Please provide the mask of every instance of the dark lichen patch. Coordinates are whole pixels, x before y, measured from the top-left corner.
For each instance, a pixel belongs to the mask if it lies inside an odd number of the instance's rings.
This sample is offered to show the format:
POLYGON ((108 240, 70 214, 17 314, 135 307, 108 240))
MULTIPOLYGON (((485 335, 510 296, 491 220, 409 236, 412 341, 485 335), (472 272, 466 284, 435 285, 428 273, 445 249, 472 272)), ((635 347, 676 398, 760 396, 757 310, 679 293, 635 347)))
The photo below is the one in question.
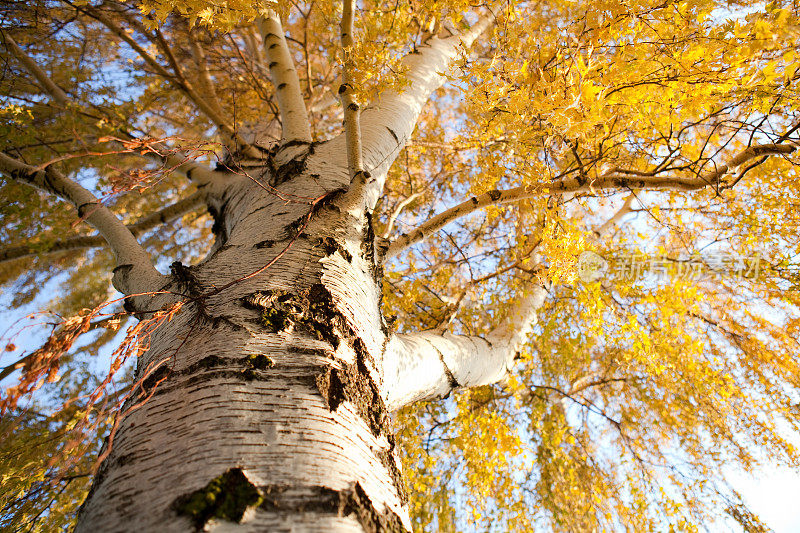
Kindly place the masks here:
POLYGON ((317 331, 321 339, 330 342, 335 349, 340 342, 345 342, 351 346, 357 355, 353 364, 345 364, 340 368, 330 367, 316 379, 317 387, 330 410, 335 411, 343 402, 347 401, 354 405, 357 411, 368 423, 372 432, 377 436, 390 433, 388 412, 377 385, 372 377, 367 364, 371 357, 364 343, 352 329, 344 317, 335 307, 331 293, 321 284, 315 284, 310 287, 306 294, 309 305, 309 316, 314 317, 310 322, 317 331))
POLYGON ((339 370, 332 368, 327 368, 325 372, 319 375, 316 379, 316 384, 318 389, 322 396, 325 403, 329 410, 335 411, 345 398, 344 391, 344 386, 339 375, 339 370))
POLYGON ((304 156, 295 158, 281 165, 276 167, 273 164, 273 177, 270 183, 274 186, 278 186, 301 174, 306 169, 306 156, 304 156))
POLYGON ((206 306, 206 301, 203 287, 194 272, 194 267, 183 265, 181 262, 177 261, 172 263, 170 267, 172 275, 172 280, 176 282, 183 294, 189 298, 192 303, 192 307, 196 310, 198 318, 207 321, 213 325, 219 323, 219 319, 211 316, 206 306))
POLYGON ((171 506, 178 515, 189 517, 197 531, 201 531, 210 519, 219 519, 239 523, 243 517, 248 508, 255 507, 261 503, 262 497, 256 486, 249 481, 240 468, 232 468, 221 475, 213 479, 203 488, 188 494, 178 497, 171 506))
POLYGON ((355 514, 357 519, 366 533, 404 533, 408 531, 404 526, 399 516, 391 510, 384 512, 379 512, 369 497, 364 490, 360 483, 356 483, 353 489, 343 494, 340 503, 340 516, 346 516, 350 514, 355 514))
POLYGON ((375 242, 375 247, 376 259, 379 264, 383 263, 391 243, 389 239, 381 237, 376 237, 375 242))
POLYGON ((243 299, 243 304, 246 308, 256 310, 260 312, 259 323, 269 331, 276 333, 286 329, 290 324, 290 318, 296 311, 290 303, 292 295, 284 291, 263 291, 254 293, 243 299))
POLYGON ((338 491, 324 486, 300 486, 272 485, 258 487, 264 498, 259 508, 267 512, 282 513, 303 513, 308 512, 327 513, 341 517, 354 515, 366 533, 403 533, 407 532, 399 516, 391 510, 383 512, 378 511, 359 482, 351 489, 338 491))
POLYGON ((329 343, 336 349, 344 335, 345 329, 344 318, 334 309, 330 293, 320 284, 315 284, 297 295, 283 291, 263 291, 252 294, 243 300, 243 305, 248 308, 259 310, 261 314, 261 324, 271 332, 278 332, 286 330, 297 330, 329 343))
POLYGON ((262 313, 268 313, 270 325, 291 328, 315 337, 330 344, 335 351, 342 342, 351 346, 356 354, 355 362, 338 368, 329 367, 316 378, 316 385, 329 409, 334 411, 345 401, 350 402, 367 422, 374 436, 390 434, 388 411, 369 369, 371 356, 363 342, 349 325, 345 317, 336 309, 332 295, 323 284, 316 283, 298 295, 280 291, 268 291, 252 294, 246 300, 246 305, 262 309, 262 313))
MULTIPOLYGON (((373 279, 378 293, 378 303, 379 309, 382 309, 384 296, 383 291, 384 274, 383 257, 385 250, 381 250, 380 245, 374 231, 373 218, 370 212, 366 212, 365 217, 366 217, 363 240, 362 241, 362 255, 368 266, 373 279)), ((382 318, 381 327, 384 335, 388 335, 389 331, 382 318)))
POLYGON ((192 270, 192 267, 184 265, 179 261, 176 261, 171 264, 170 268, 173 278, 186 293, 190 296, 199 296, 202 292, 202 288, 200 284, 192 270))
POLYGON ((152 394, 153 390, 169 377, 172 373, 171 369, 164 365, 157 368, 144 379, 141 384, 141 394, 146 395, 152 394))
MULTIPOLYGON (((372 215, 370 211, 366 211, 365 214, 364 233, 361 245, 362 251, 362 255, 367 263, 372 267, 376 265, 375 244, 375 235, 372 215)), ((373 269, 373 275, 376 273, 373 269)))
MULTIPOLYGON (((138 390, 138 398, 144 398, 153 395, 160 395, 176 387, 182 387, 199 384, 216 378, 229 378, 248 382, 260 379, 266 379, 271 375, 264 372, 275 367, 275 361, 263 354, 253 354, 246 357, 223 357, 215 355, 209 355, 180 370, 172 370, 165 366, 160 367, 143 382, 143 390, 138 390), (188 377, 188 379, 179 382, 177 378, 188 377), (170 378, 167 383, 166 378, 170 378)), ((313 377, 307 380, 309 385, 313 387, 313 377)), ((313 369, 319 370, 320 366, 313 369)))
POLYGON ((235 359, 221 357, 213 354, 203 358, 186 368, 183 372, 190 374, 200 371, 223 366, 235 363, 235 359))
POLYGON ((259 509, 269 512, 294 512, 299 513, 312 512, 338 514, 341 499, 340 492, 323 486, 292 486, 276 484, 258 487, 264 497, 259 509))
POLYGON ((371 376, 363 360, 364 356, 357 351, 357 361, 353 364, 346 365, 341 368, 329 368, 317 378, 317 387, 330 410, 335 411, 343 402, 347 401, 354 405, 356 410, 368 423, 372 432, 376 436, 389 433, 389 419, 387 409, 381 397, 377 386, 371 376))
POLYGON ((270 151, 267 158, 266 164, 269 170, 270 177, 269 182, 271 186, 276 187, 300 175, 304 172, 309 151, 307 150, 301 153, 290 160, 282 164, 278 165, 276 161, 276 156, 282 150, 289 147, 308 143, 291 141, 283 145, 274 147, 270 151))
POLYGON ((270 368, 274 366, 274 361, 270 358, 263 354, 253 354, 247 357, 247 362, 250 367, 254 369, 261 370, 265 370, 270 368))
POLYGON ((317 241, 317 245, 323 250, 326 256, 330 256, 337 252, 349 263, 352 262, 353 256, 345 247, 345 246, 332 237, 325 237, 317 241))
POLYGON ((288 320, 288 314, 282 310, 271 307, 262 310, 261 317, 261 322, 265 327, 274 332, 280 332, 285 328, 288 320))
POLYGON ((299 217, 285 226, 284 230, 286 234, 284 239, 290 239, 299 238, 303 229, 304 229, 310 219, 309 215, 304 215, 299 217))
POLYGON ((239 371, 266 370, 274 366, 274 362, 267 356, 263 354, 254 354, 244 358, 236 357, 221 357, 216 355, 212 355, 205 357, 175 374, 180 375, 190 375, 211 370, 217 370, 222 369, 234 372, 239 371))
POLYGON ((336 411, 340 405, 346 401, 353 405, 356 411, 367 423, 375 436, 385 435, 389 444, 388 451, 375 453, 389 472, 400 497, 404 504, 408 499, 405 491, 401 473, 392 452, 395 446, 388 410, 367 365, 370 356, 362 340, 349 331, 345 338, 352 346, 356 354, 356 361, 351 364, 346 364, 340 368, 330 367, 316 377, 316 385, 327 407, 332 411, 336 411))
POLYGON ((347 328, 345 319, 335 308, 331 293, 321 284, 314 284, 304 293, 309 306, 307 319, 303 322, 319 339, 330 343, 335 350, 346 334, 347 328))
MULTIPOLYGON (((274 377, 283 370, 290 371, 297 371, 297 367, 277 366, 270 369, 270 373, 260 372, 253 369, 236 370, 228 369, 213 369, 192 375, 180 382, 170 381, 159 386, 153 394, 156 396, 179 389, 185 391, 195 387, 201 388, 207 386, 210 382, 224 379, 230 381, 237 381, 246 383, 258 380, 266 380, 274 377)), ((314 389, 316 383, 315 376, 319 374, 321 366, 308 370, 309 375, 280 376, 281 382, 285 385, 295 386, 314 389)))

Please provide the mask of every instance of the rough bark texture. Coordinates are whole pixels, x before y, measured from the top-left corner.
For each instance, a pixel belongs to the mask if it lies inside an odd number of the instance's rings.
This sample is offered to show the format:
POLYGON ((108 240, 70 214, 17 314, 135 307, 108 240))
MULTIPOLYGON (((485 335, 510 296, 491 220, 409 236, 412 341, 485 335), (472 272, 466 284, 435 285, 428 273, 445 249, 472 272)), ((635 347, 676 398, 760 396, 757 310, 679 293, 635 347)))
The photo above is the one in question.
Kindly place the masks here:
POLYGON ((388 330, 381 312, 382 271, 376 250, 371 211, 391 163, 410 135, 424 101, 445 80, 440 71, 488 24, 484 20, 463 37, 433 38, 409 60, 411 85, 404 94, 388 94, 365 113, 365 163, 371 179, 358 187, 351 183, 343 135, 324 143, 289 143, 264 152, 265 160, 250 168, 250 178, 229 174, 222 188, 206 194, 217 240, 209 257, 193 268, 174 263, 168 284, 150 301, 141 296, 131 303, 144 316, 158 306, 183 301, 181 312, 154 333, 148 350, 138 359, 137 378, 142 382, 127 406, 78 520, 78 532, 151 531, 405 531, 411 526, 390 421, 390 411, 413 401, 447 395, 453 388, 494 382, 504 377, 541 301, 539 293, 523 299, 508 324, 485 339, 428 334, 395 336, 388 330))
POLYGON ((159 329, 148 352, 139 361, 138 376, 146 378, 139 398, 151 397, 123 418, 108 456, 81 511, 78 531, 101 531, 222 529, 242 520, 245 530, 373 531, 406 528, 409 523, 379 370, 387 333, 382 324, 370 216, 365 212, 350 211, 337 204, 347 168, 333 166, 324 177, 307 171, 286 183, 280 194, 288 199, 293 194, 322 200, 287 202, 244 180, 231 188, 218 210, 219 243, 214 254, 197 267, 173 266, 173 281, 168 290, 184 294, 185 306, 172 321, 159 329), (271 266, 253 277, 246 277, 272 261, 271 266))

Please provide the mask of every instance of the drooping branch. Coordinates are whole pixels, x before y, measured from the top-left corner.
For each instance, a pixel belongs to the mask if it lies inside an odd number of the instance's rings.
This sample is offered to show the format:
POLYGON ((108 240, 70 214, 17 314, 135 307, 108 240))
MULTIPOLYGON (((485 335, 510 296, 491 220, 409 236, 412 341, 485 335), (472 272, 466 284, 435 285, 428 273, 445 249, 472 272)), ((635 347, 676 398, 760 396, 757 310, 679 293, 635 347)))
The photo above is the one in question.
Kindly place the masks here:
MULTIPOLYGON (((42 245, 25 244, 0 248, 0 263, 44 253, 56 253, 71 250, 95 248, 105 245, 107 240, 101 235, 93 235, 91 236, 78 236, 54 242, 43 249, 42 245)), ((168 223, 205 205, 205 193, 200 191, 146 216, 127 226, 130 232, 136 237, 160 225, 168 223)))
POLYGON ((716 187, 723 190, 732 186, 741 179, 741 172, 737 175, 735 180, 730 183, 723 180, 725 175, 755 158, 789 154, 795 151, 796 147, 786 144, 764 144, 749 147, 732 157, 728 163, 719 166, 714 171, 696 176, 662 176, 655 172, 629 171, 621 169, 616 169, 595 178, 563 177, 551 182, 534 185, 526 185, 504 190, 492 190, 473 197, 433 217, 414 230, 401 236, 390 244, 386 252, 387 257, 393 256, 410 246, 423 240, 451 222, 491 205, 497 205, 546 195, 589 192, 596 193, 601 191, 660 190, 692 191, 710 187, 716 187))
POLYGON ((280 113, 282 128, 281 146, 290 143, 312 143, 310 124, 298 77, 278 14, 274 10, 270 10, 265 17, 260 18, 256 21, 263 40, 270 76, 276 89, 276 97, 280 113))
POLYGON ((114 284, 117 289, 126 294, 142 293, 157 290, 162 286, 166 278, 153 267, 150 257, 130 230, 106 207, 91 193, 80 185, 62 174, 51 165, 39 170, 0 151, 0 170, 12 179, 35 187, 64 199, 74 205, 80 218, 84 219, 97 229, 109 245, 115 256, 117 266, 114 277, 114 284))
MULTIPOLYGON (((35 350, 21 357, 15 361, 0 368, 0 381, 6 378, 16 371, 22 369, 36 358, 42 351, 41 347, 39 350, 35 350)), ((109 329, 116 331, 119 327, 120 322, 126 317, 126 313, 119 313, 90 323, 87 329, 89 331, 100 329, 109 329)))

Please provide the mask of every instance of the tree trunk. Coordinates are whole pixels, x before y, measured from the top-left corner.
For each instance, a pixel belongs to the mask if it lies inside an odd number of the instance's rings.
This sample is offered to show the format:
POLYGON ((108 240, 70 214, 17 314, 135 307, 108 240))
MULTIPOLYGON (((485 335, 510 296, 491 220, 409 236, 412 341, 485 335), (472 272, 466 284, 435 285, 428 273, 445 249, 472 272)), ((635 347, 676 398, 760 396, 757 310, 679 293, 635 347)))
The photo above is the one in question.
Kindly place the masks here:
POLYGON ((229 530, 276 531, 404 531, 411 527, 388 411, 412 402, 444 396, 455 388, 493 383, 504 377, 544 298, 541 288, 520 299, 502 326, 484 338, 434 334, 392 335, 381 316, 381 262, 372 225, 372 213, 390 165, 404 145, 427 98, 445 79, 441 71, 490 24, 483 18, 462 35, 433 38, 406 59, 410 84, 402 93, 389 92, 362 113, 363 161, 369 171, 357 173, 362 182, 351 181, 344 135, 323 143, 307 143, 300 134, 268 151, 246 173, 244 162, 228 161, 233 170, 225 180, 208 182, 205 188, 217 240, 208 258, 193 268, 174 263, 168 285, 153 297, 129 297, 129 305, 145 317, 166 304, 183 303, 180 312, 156 330, 137 364, 137 396, 129 401, 78 518, 77 532, 229 530))
MULTIPOLYGON (((381 294, 370 213, 353 206, 340 188, 348 170, 340 166, 326 167, 325 156, 305 163, 305 155, 269 172, 272 185, 289 178, 276 197, 252 181, 234 178, 215 207, 217 240, 214 253, 196 268, 173 264, 173 281, 167 290, 180 293, 185 304, 179 314, 158 329, 138 363, 137 379, 143 379, 138 398, 129 403, 79 517, 78 531, 174 531, 239 529, 257 531, 390 531, 410 528, 405 496, 382 390, 380 370, 387 334, 380 312, 381 294)), ((324 153, 325 145, 311 146, 324 153)))

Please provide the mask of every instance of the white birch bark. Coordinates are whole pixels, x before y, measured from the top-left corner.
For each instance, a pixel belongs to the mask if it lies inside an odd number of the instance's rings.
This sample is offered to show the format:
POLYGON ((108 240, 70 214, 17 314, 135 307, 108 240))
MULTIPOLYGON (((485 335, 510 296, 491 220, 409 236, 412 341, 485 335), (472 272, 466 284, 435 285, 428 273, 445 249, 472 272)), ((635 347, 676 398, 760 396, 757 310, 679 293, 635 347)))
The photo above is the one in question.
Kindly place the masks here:
MULTIPOLYGON (((247 511, 240 523, 213 517, 201 525, 209 530, 278 531, 365 531, 374 520, 383 520, 388 527, 409 529, 410 525, 386 410, 381 400, 379 371, 385 335, 381 327, 378 286, 367 257, 372 243, 365 244, 364 220, 332 203, 318 207, 310 218, 308 203, 288 203, 244 181, 231 192, 223 209, 227 234, 224 246, 194 270, 175 269, 171 291, 204 296, 158 330, 147 353, 139 359, 138 377, 164 378, 151 398, 123 417, 108 456, 80 515, 77 531, 187 531, 196 526, 176 503, 232 469, 240 469, 264 500, 247 511), (314 309, 298 310, 307 303, 324 307, 325 315, 312 319, 314 309), (279 327, 268 318, 272 312, 282 313, 279 327), (291 303, 275 301, 275 294, 290 299, 291 303), (263 273, 247 277, 270 262, 263 273)), ((314 198, 336 187, 330 180, 300 176, 282 186, 281 195, 299 191, 314 198)), ((346 163, 340 160, 337 171, 346 175, 346 163)))
POLYGON ((441 335, 428 332, 393 335, 389 340, 384 361, 384 383, 387 405, 392 411, 417 401, 441 398, 450 394, 452 390, 496 383, 504 379, 513 366, 515 357, 535 324, 537 311, 543 305, 547 292, 543 287, 536 287, 514 305, 503 323, 485 337, 445 334, 441 335))
POLYGON ((390 410, 412 401, 444 395, 454 387, 490 383, 504 377, 527 333, 543 296, 538 290, 520 301, 506 323, 484 339, 447 335, 389 335, 380 310, 381 290, 370 211, 390 163, 408 138, 425 99, 443 80, 441 73, 463 45, 478 35, 488 23, 482 22, 466 36, 431 40, 419 56, 411 58, 411 87, 404 93, 386 95, 371 112, 365 112, 365 159, 379 175, 367 188, 352 190, 343 137, 311 147, 298 173, 280 181, 274 195, 247 179, 232 180, 216 201, 218 242, 210 256, 194 268, 174 264, 169 291, 183 295, 184 309, 154 334, 148 351, 137 360, 138 397, 129 401, 111 442, 106 445, 107 456, 79 516, 77 531, 402 531, 411 528, 389 418, 390 410), (229 504, 224 512, 214 506, 223 499, 229 504), (232 517, 230 507, 242 512, 232 517))
POLYGON ((290 142, 311 143, 312 137, 305 102, 303 98, 298 76, 286 40, 279 16, 274 10, 269 10, 266 16, 257 20, 257 24, 262 37, 267 61, 271 79, 276 89, 276 97, 282 119, 282 132, 281 145, 290 142))
POLYGON ((409 85, 401 92, 387 92, 375 103, 362 111, 360 123, 363 141, 364 168, 371 174, 372 179, 366 197, 367 204, 371 209, 378 200, 388 169, 411 137, 421 110, 430 97, 447 79, 445 75, 459 54, 467 52, 476 38, 491 26, 493 20, 488 17, 482 17, 469 29, 462 33, 443 38, 432 36, 414 53, 410 54, 403 59, 403 66, 408 69, 405 75, 409 85))

